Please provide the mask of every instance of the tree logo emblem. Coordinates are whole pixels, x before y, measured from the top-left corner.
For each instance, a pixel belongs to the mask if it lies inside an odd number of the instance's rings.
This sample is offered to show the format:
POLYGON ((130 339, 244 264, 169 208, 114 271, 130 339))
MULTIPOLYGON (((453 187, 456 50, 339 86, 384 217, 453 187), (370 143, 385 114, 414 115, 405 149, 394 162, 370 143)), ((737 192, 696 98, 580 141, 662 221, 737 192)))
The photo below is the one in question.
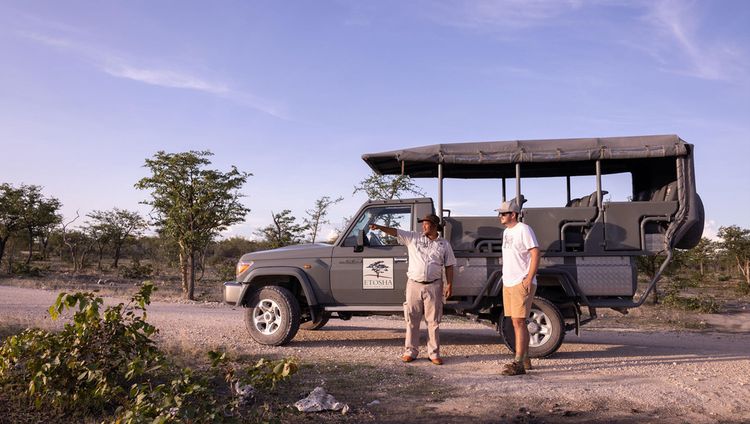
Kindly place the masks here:
POLYGON ((379 260, 379 261, 374 262, 367 266, 368 269, 375 273, 376 278, 380 278, 381 274, 382 274, 386 272, 391 268, 389 266, 385 264, 383 260, 379 260))

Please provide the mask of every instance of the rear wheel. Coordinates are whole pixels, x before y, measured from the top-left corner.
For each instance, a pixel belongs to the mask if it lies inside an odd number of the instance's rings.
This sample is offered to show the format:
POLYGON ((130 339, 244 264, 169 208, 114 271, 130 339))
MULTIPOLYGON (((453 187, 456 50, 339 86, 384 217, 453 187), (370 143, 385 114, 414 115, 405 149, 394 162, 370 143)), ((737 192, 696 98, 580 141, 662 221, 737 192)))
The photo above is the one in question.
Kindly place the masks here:
POLYGON ((329 320, 331 315, 329 312, 322 312, 317 322, 311 321, 304 322, 300 325, 300 329, 310 331, 317 330, 325 326, 329 320))
MULTIPOLYGON (((564 328, 564 322, 561 314, 558 308, 552 302, 540 297, 534 297, 530 313, 526 321, 530 336, 528 356, 534 358, 545 357, 555 352, 563 342, 565 333, 564 328)), ((511 352, 515 352, 515 333, 511 318, 502 316, 502 323, 500 327, 504 342, 511 352)))
POLYGON ((296 334, 300 325, 300 307, 294 296, 286 288, 275 286, 266 286, 252 294, 245 313, 245 324, 252 338, 260 344, 277 346, 287 344, 296 334))

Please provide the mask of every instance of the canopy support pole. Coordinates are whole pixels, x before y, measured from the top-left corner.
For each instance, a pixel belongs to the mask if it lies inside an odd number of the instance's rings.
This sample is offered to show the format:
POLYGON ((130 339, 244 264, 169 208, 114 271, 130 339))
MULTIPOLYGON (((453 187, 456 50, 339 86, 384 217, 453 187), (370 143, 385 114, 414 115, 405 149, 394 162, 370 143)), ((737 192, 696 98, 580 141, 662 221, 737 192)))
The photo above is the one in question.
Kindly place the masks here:
POLYGON ((597 159, 596 164, 596 179, 597 201, 597 206, 601 211, 602 205, 602 194, 601 175, 602 177, 601 170, 601 161, 597 159))
POLYGON ((438 162, 438 215, 442 223, 443 217, 443 164, 438 162))
POLYGON ((519 209, 523 206, 523 202, 521 196, 521 180, 520 182, 521 172, 520 163, 516 163, 515 165, 516 171, 516 202, 519 208, 519 209))

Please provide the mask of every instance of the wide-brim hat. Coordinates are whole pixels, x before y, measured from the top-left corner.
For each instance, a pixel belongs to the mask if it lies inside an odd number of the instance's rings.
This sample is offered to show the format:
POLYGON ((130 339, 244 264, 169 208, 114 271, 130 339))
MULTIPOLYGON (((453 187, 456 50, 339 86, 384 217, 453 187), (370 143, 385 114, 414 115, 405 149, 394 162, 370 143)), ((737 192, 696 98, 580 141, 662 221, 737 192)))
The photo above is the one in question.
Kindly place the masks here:
POLYGON ((433 214, 429 214, 422 217, 424 218, 418 219, 419 224, 420 222, 427 221, 432 223, 439 229, 437 230, 441 230, 443 226, 442 225, 440 219, 437 215, 433 214))

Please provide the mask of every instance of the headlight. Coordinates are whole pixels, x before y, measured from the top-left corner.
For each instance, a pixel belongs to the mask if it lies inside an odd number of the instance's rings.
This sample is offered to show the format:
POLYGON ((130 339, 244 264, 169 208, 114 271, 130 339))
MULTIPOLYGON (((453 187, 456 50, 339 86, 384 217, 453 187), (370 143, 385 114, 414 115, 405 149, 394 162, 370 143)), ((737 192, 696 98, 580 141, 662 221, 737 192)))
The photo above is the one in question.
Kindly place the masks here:
POLYGON ((236 268, 236 276, 238 277, 252 266, 254 262, 253 261, 245 262, 241 261, 237 263, 236 268))

